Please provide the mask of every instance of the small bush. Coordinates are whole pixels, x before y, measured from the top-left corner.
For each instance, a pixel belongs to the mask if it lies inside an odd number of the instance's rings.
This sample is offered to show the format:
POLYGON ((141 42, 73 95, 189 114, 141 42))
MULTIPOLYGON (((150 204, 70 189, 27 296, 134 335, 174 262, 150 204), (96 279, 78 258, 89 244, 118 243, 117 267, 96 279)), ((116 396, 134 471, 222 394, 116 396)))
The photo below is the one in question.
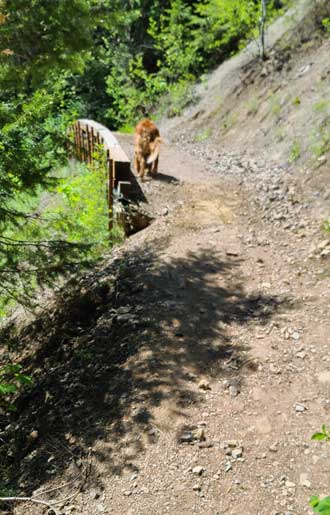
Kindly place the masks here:
POLYGON ((1 237, 15 242, 15 254, 8 256, 4 253, 0 257, 0 269, 6 270, 7 275, 0 285, 0 314, 4 315, 19 301, 27 307, 33 308, 36 304, 34 290, 45 285, 51 286, 58 277, 90 265, 110 249, 111 245, 123 239, 123 233, 116 226, 110 235, 108 229, 109 216, 107 202, 105 167, 100 163, 91 169, 81 163, 63 168, 57 173, 56 185, 51 192, 40 191, 34 196, 25 195, 15 201, 11 207, 24 206, 28 213, 34 208, 34 213, 7 228, 1 237), (57 248, 57 254, 53 255, 53 248, 57 248))
MULTIPOLYGON (((330 497, 328 496, 322 499, 317 496, 312 496, 310 500, 310 505, 313 509, 314 513, 320 513, 323 515, 330 515, 330 497)), ((317 441, 322 441, 330 442, 330 426, 327 426, 324 424, 321 429, 321 431, 313 434, 311 439, 317 441)))
POLYGON ((314 154, 317 158, 329 152, 330 152, 330 127, 328 128, 320 128, 319 132, 314 136, 314 142, 312 146, 312 149, 314 154))
POLYGON ((13 411, 16 409, 12 399, 21 387, 27 386, 31 386, 33 383, 31 377, 26 375, 22 373, 22 369, 21 365, 17 364, 9 364, 0 368, 0 406, 4 409, 9 411, 13 411))
POLYGON ((281 110, 281 103, 280 99, 277 95, 273 94, 269 99, 270 111, 274 116, 278 116, 280 114, 281 110))
POLYGON ((327 34, 330 34, 330 18, 328 17, 322 19, 322 26, 327 34))
POLYGON ((289 158, 290 162, 294 162, 298 160, 300 158, 301 154, 301 146, 300 144, 296 139, 291 146, 289 158))
MULTIPOLYGON (((106 85, 107 102, 102 98, 102 105, 106 104, 104 117, 111 126, 117 128, 129 123, 134 123, 141 117, 167 113, 168 116, 175 116, 181 113, 183 108, 193 100, 189 91, 190 85, 200 79, 203 74, 209 71, 242 48, 248 41, 257 36, 260 14, 260 2, 247 0, 207 0, 203 1, 171 0, 163 3, 157 0, 137 7, 124 15, 125 29, 114 42, 109 34, 109 51, 102 52, 99 59, 93 57, 92 62, 95 69, 104 74, 107 69, 107 76, 103 78, 106 85), (160 102, 165 105, 161 112, 156 112, 160 102), (132 34, 136 36, 136 41, 132 41, 132 34)), ((268 0, 268 23, 289 4, 290 0, 268 0)), ((92 85, 94 74, 86 72, 88 83, 92 85)), ((95 110, 99 116, 100 109, 95 110)))
POLYGON ((94 245, 93 254, 108 245, 109 238, 108 229, 108 215, 106 183, 106 176, 103 168, 98 168, 90 169, 85 165, 81 164, 76 166, 74 173, 66 176, 66 170, 62 171, 63 177, 56 188, 52 201, 52 205, 44 212, 44 216, 52 220, 48 227, 48 231, 55 231, 58 235, 73 243, 78 243, 87 242, 94 245))
POLYGON ((313 105, 313 108, 316 113, 330 113, 330 101, 325 99, 321 99, 313 105))
POLYGON ((285 131, 282 127, 278 127, 275 132, 276 140, 277 142, 281 142, 285 139, 285 135, 286 135, 285 131))
POLYGON ((259 108, 258 101, 256 98, 251 98, 247 103, 246 105, 247 109, 247 114, 249 115, 253 115, 257 113, 259 108))
POLYGON ((310 500, 310 505, 313 509, 314 513, 320 513, 323 515, 330 515, 330 497, 326 497, 321 500, 320 498, 316 496, 312 496, 310 500))
POLYGON ((322 26, 323 26, 325 31, 329 34, 330 34, 330 18, 323 18, 322 22, 322 26))
POLYGON ((202 142, 206 140, 210 137, 212 132, 211 131, 210 129, 205 129, 204 131, 196 135, 194 139, 196 143, 197 142, 202 142))

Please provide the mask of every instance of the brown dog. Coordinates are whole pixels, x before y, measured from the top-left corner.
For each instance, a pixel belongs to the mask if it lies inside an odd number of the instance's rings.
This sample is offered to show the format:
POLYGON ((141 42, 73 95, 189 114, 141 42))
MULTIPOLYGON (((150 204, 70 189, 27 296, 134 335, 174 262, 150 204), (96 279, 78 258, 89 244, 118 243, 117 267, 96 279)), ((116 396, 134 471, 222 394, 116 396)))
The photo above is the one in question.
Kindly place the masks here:
POLYGON ((156 175, 158 171, 158 166, 160 146, 162 141, 160 137, 159 131, 155 123, 148 119, 144 119, 138 123, 135 129, 134 139, 135 145, 135 154, 134 165, 137 173, 143 180, 145 172, 156 175))

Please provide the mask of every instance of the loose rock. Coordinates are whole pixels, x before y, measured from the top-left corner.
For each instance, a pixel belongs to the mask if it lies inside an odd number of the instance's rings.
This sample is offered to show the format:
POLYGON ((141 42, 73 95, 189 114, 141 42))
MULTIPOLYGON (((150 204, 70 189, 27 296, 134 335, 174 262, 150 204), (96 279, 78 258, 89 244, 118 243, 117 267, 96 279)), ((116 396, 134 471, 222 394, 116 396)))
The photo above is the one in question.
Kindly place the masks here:
POLYGON ((199 383, 198 386, 200 389, 207 390, 211 390, 211 388, 210 384, 206 379, 202 379, 199 383))
POLYGON ((201 476, 205 470, 204 467, 200 466, 195 466, 192 470, 193 474, 201 476))

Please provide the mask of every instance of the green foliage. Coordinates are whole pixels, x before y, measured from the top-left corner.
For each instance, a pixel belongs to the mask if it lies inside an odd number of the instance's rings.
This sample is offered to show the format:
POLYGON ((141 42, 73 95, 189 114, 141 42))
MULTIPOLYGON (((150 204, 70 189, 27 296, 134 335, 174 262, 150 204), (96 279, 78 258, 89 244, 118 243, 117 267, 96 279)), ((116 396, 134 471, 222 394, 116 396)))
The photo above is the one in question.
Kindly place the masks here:
POLYGON ((37 185, 49 183, 48 173, 65 160, 66 156, 65 146, 67 125, 76 113, 69 98, 64 110, 64 104, 67 93, 65 89, 66 81, 61 80, 53 84, 53 88, 47 88, 38 89, 28 98, 23 95, 9 103, 0 103, 0 194, 2 198, 2 204, 0 210, 0 222, 11 215, 6 208, 7 201, 21 192, 34 191, 37 185))
POLYGON ((301 154, 301 146, 300 144, 296 139, 291 146, 289 158, 290 162, 294 162, 298 160, 300 158, 301 154))
POLYGON ((321 431, 316 433, 312 435, 312 440, 313 440, 322 441, 320 440, 330 441, 330 426, 322 425, 321 431))
POLYGON ((207 140, 211 135, 211 130, 209 129, 205 129, 205 130, 197 135, 196 134, 195 141, 197 142, 201 142, 207 140))
MULTIPOLYGON (((173 84, 189 83, 240 48, 257 30, 260 13, 260 0, 146 0, 59 0, 51 3, 47 0, 2 0, 1 5, 0 48, 4 49, 0 54, 2 95, 12 97, 18 91, 29 97, 37 90, 43 90, 45 83, 49 84, 66 74, 79 99, 80 115, 91 117, 109 124, 115 128, 134 121, 142 115, 150 114, 162 95, 167 94, 173 84)), ((268 7, 269 19, 287 4, 287 0, 270 0, 268 7)), ((172 96, 178 93, 172 89, 172 96)), ((180 106, 173 113, 180 112, 180 106)))
POLYGON ((13 497, 17 495, 17 491, 11 488, 7 488, 1 485, 0 486, 0 497, 13 497))
POLYGON ((271 114, 277 116, 280 114, 281 110, 281 99, 277 96, 279 95, 272 94, 269 99, 270 109, 271 114))
POLYGON ((46 0, 1 0, 0 5, 0 226, 0 312, 6 303, 21 301, 29 305, 35 287, 45 281, 49 283, 60 273, 68 273, 79 261, 83 245, 70 242, 65 234, 59 235, 49 224, 41 219, 38 212, 29 212, 29 208, 37 209, 37 198, 41 188, 53 188, 56 181, 51 175, 52 170, 66 161, 67 127, 81 110, 81 103, 76 98, 72 75, 82 73, 90 54, 94 32, 99 22, 97 0, 59 0, 53 3, 46 0), (31 199, 28 204, 24 206, 24 201, 27 197, 31 199))
POLYGON ((330 103, 328 99, 322 99, 317 102, 313 105, 313 109, 318 116, 318 121, 317 126, 314 131, 312 135, 311 149, 315 157, 319 157, 329 152, 330 152, 330 103))
POLYGON ((0 53, 0 61, 2 65, 2 80, 9 86, 16 88, 19 82, 26 90, 32 91, 40 86, 48 76, 50 70, 55 71, 57 75, 64 70, 77 71, 82 70, 86 57, 92 45, 92 38, 97 18, 96 6, 99 2, 92 0, 58 0, 51 2, 44 0, 2 0, 0 5, 3 22, 0 26, 0 47, 9 51, 0 53))
POLYGON ((330 497, 326 497, 321 500, 320 499, 320 498, 316 496, 312 496, 310 500, 310 505, 313 509, 314 514, 315 513, 320 513, 324 515, 330 515, 330 497))
POLYGON ((0 239, 0 244, 14 245, 14 250, 2 253, 0 248, 0 273, 3 280, 0 286, 0 312, 4 313, 6 306, 11 307, 14 301, 19 300, 29 307, 35 306, 34 290, 44 284, 51 284, 57 276, 73 272, 78 267, 88 266, 102 255, 112 244, 121 240, 122 236, 117 227, 109 237, 108 226, 108 210, 106 196, 105 170, 103 161, 95 161, 91 169, 83 164, 62 168, 58 174, 57 181, 50 192, 46 192, 40 188, 36 195, 22 195, 9 206, 14 210, 34 210, 35 216, 24 217, 15 224, 8 223, 0 239), (43 213, 37 213, 41 208, 43 213))
POLYGON ((314 137, 314 143, 312 147, 315 157, 319 157, 329 152, 330 152, 330 125, 329 127, 325 126, 319 128, 319 130, 314 137))
POLYGON ((124 134, 133 134, 135 129, 134 125, 133 125, 129 123, 126 123, 120 127, 119 131, 124 134))
POLYGON ((283 141, 285 138, 285 131, 282 127, 278 127, 275 132, 276 141, 279 142, 283 141))
POLYGON ((328 17, 322 19, 322 25, 325 31, 329 34, 330 34, 330 18, 328 17))
POLYGON ((321 99, 313 105, 313 108, 316 113, 324 113, 329 114, 330 112, 330 101, 326 99, 321 99))
POLYGON ((85 364, 92 363, 94 356, 94 354, 88 351, 84 350, 77 350, 76 352, 76 356, 78 360, 79 361, 83 364, 85 364))
POLYGON ((328 220, 326 220, 323 225, 324 230, 329 233, 330 233, 330 219, 328 220))
MULTIPOLYGON (((82 103, 84 116, 95 118, 115 128, 134 123, 143 116, 150 116, 159 105, 160 96, 164 98, 165 108, 161 111, 173 116, 178 115, 191 100, 190 84, 200 78, 202 73, 209 70, 242 47, 249 39, 257 34, 260 12, 260 0, 163 0, 121 0, 104 0, 103 20, 95 33, 93 55, 89 56, 83 75, 72 78, 82 103), (185 101, 185 89, 188 97, 185 101)), ((287 4, 287 0, 279 1, 269 1, 268 10, 269 20, 287 4)))
MULTIPOLYGON (((321 500, 318 496, 312 496, 310 500, 310 505, 313 509, 314 513, 320 513, 324 515, 330 515, 330 497, 326 497, 321 500)), ((317 441, 323 441, 330 442, 330 427, 323 424, 320 432, 314 433, 311 438, 312 440, 317 441)))
POLYGON ((95 167, 91 170, 86 165, 79 165, 73 174, 59 180, 59 184, 56 189, 56 194, 55 199, 56 207, 51 206, 44 212, 44 217, 52 221, 47 230, 54 231, 61 237, 66 237, 66 240, 73 243, 84 243, 93 244, 92 252, 96 255, 109 244, 107 195, 106 186, 106 176, 104 167, 95 167))
POLYGON ((127 122, 134 122, 139 118, 150 113, 158 101, 160 96, 167 92, 167 83, 159 74, 148 74, 143 65, 143 55, 138 55, 129 60, 127 74, 123 74, 121 70, 114 67, 107 79, 107 91, 112 99, 111 106, 106 113, 107 117, 111 119, 117 128, 127 122))
POLYGON ((204 47, 214 63, 220 59, 223 59, 238 49, 255 32, 260 14, 260 9, 259 2, 235 0, 210 0, 204 3, 197 4, 196 10, 200 17, 200 27, 196 34, 199 39, 200 43, 204 40, 204 47))
POLYGON ((257 98, 254 97, 250 99, 249 100, 246 105, 247 109, 247 114, 250 115, 254 115, 258 112, 259 106, 257 98))
POLYGON ((9 364, 0 368, 0 406, 4 409, 11 411, 15 411, 15 406, 12 402, 12 398, 18 391, 21 387, 26 386, 31 386, 33 382, 30 376, 23 374, 21 365, 17 364, 9 364))
POLYGON ((202 58, 199 52, 199 44, 197 39, 191 37, 194 32, 199 20, 193 13, 192 6, 183 0, 171 0, 169 8, 165 10, 158 20, 151 18, 149 24, 148 34, 152 37, 155 50, 158 51, 161 58, 158 59, 157 64, 160 75, 170 83, 176 82, 180 79, 191 79, 194 72, 200 69, 202 58))

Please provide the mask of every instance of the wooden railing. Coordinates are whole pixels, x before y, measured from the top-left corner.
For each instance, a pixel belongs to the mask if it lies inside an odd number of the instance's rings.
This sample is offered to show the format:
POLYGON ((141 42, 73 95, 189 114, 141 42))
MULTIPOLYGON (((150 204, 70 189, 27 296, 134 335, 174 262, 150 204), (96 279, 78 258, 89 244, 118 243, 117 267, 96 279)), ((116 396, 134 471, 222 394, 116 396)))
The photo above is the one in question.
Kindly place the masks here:
POLYGON ((128 195, 130 190, 132 174, 130 170, 130 161, 121 147, 116 138, 106 127, 97 122, 87 119, 80 119, 69 129, 73 136, 74 153, 77 159, 92 164, 94 159, 98 156, 100 150, 104 150, 106 159, 107 187, 107 198, 109 214, 109 231, 113 226, 113 216, 114 190, 124 195, 128 195))

